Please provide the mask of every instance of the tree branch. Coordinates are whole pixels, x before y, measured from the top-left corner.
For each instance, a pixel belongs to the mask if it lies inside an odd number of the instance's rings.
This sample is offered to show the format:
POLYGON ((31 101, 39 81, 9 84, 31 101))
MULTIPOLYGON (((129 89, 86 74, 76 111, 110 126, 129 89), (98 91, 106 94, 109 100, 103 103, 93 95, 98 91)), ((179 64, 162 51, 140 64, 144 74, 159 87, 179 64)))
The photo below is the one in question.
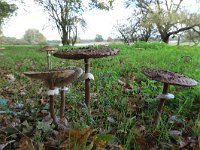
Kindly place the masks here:
POLYGON ((180 32, 188 30, 194 28, 195 26, 199 26, 195 24, 195 25, 190 26, 181 28, 175 31, 173 31, 168 33, 169 35, 176 34, 180 32))

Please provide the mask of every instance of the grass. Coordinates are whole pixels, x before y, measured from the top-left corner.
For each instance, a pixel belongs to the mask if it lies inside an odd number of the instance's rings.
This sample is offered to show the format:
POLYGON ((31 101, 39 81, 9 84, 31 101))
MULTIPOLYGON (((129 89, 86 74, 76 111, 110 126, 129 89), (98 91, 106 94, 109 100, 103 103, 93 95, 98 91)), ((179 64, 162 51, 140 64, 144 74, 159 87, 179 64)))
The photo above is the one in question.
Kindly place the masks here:
MULTIPOLYGON (((93 96, 91 98, 91 109, 83 108, 79 108, 78 104, 84 102, 84 82, 79 80, 74 82, 71 86, 71 90, 67 97, 68 108, 65 113, 70 123, 73 128, 90 126, 95 129, 97 134, 112 134, 115 138, 115 142, 127 149, 141 149, 143 145, 147 144, 157 149, 164 148, 170 149, 180 145, 179 141, 184 140, 185 136, 196 139, 199 135, 199 125, 200 114, 199 110, 200 104, 200 87, 186 88, 174 86, 170 86, 170 93, 172 93, 177 97, 173 100, 167 101, 165 105, 165 109, 162 115, 162 119, 156 131, 152 128, 152 118, 155 112, 157 106, 157 102, 155 98, 162 90, 162 83, 157 82, 150 79, 143 75, 142 70, 145 68, 155 68, 171 70, 178 72, 193 78, 199 82, 200 80, 200 48, 193 46, 181 46, 167 45, 163 43, 147 43, 139 42, 133 45, 115 44, 110 44, 111 47, 120 49, 120 53, 116 56, 97 59, 91 59, 91 72, 94 74, 95 80, 91 82, 91 92, 93 96), (123 88, 117 81, 122 77, 127 80, 129 85, 133 90, 124 94, 123 88), (183 132, 184 136, 179 137, 179 140, 176 139, 168 133, 172 130, 179 130, 183 132), (174 115, 179 117, 180 122, 169 123, 168 119, 174 115)), ((8 99, 13 99, 14 102, 23 102, 27 108, 25 111, 31 110, 34 114, 39 108, 37 101, 43 96, 40 90, 45 90, 41 81, 36 80, 32 81, 24 76, 23 72, 31 70, 38 70, 46 68, 46 54, 36 51, 40 46, 5 46, 6 49, 0 57, 2 63, 0 64, 1 72, 0 89, 1 95, 8 99), (5 76, 8 74, 13 74, 17 80, 13 83, 10 83, 5 76), (25 92, 25 95, 20 95, 21 90, 25 92)), ((64 60, 53 57, 53 68, 63 67, 71 65, 84 68, 83 61, 64 60)), ((44 136, 39 142, 47 140, 44 136)), ((59 95, 56 99, 58 107, 59 95)), ((109 145, 105 148, 109 150, 109 145)), ((32 126, 34 123, 30 123, 32 126)))

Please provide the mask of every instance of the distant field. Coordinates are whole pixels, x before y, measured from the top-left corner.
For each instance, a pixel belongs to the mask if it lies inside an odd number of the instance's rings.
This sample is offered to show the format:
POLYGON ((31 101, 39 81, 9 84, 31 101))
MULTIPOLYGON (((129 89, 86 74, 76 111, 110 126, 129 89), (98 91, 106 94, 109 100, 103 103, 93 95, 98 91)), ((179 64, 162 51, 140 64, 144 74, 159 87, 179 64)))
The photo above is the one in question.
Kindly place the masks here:
MULTIPOLYGON (((140 149, 143 144, 151 144, 156 149, 168 148, 169 149, 175 148, 180 146, 179 140, 183 141, 189 138, 195 140, 194 144, 198 144, 197 139, 200 133, 200 129, 199 125, 200 119, 200 86, 190 88, 186 88, 174 86, 170 86, 170 93, 174 94, 176 98, 166 102, 165 109, 163 113, 161 122, 156 131, 152 128, 152 118, 155 112, 157 105, 157 101, 155 98, 162 90, 162 84, 150 79, 143 75, 142 71, 146 68, 155 68, 175 71, 188 76, 200 82, 200 47, 184 45, 178 47, 175 45, 167 45, 163 43, 146 43, 140 42, 131 45, 117 44, 110 44, 111 47, 120 49, 120 53, 115 56, 97 59, 91 59, 91 72, 94 74, 95 80, 91 82, 91 107, 90 112, 83 108, 81 110, 79 105, 84 103, 84 82, 80 80, 74 82, 70 87, 70 93, 67 94, 67 104, 66 115, 72 127, 77 128, 89 126, 96 130, 93 134, 104 134, 113 136, 114 142, 122 146, 126 149, 140 149), (178 139, 174 138, 170 133, 175 130, 181 131, 182 135, 178 135, 178 139), (180 122, 169 123, 168 119, 173 116, 177 116, 180 122), (129 86, 130 90, 126 93, 126 88, 119 83, 119 78, 129 86)), ((13 102, 24 103, 27 109, 23 110, 24 114, 32 109, 32 113, 29 113, 29 117, 34 114, 42 95, 47 102, 47 97, 38 91, 45 90, 43 83, 37 80, 32 81, 23 75, 23 72, 31 70, 41 70, 46 68, 46 54, 36 50, 42 46, 4 46, 5 50, 0 51, 0 95, 7 99, 12 99, 13 102), (6 76, 11 73, 16 79, 14 82, 10 82, 6 76), (25 95, 19 94, 23 91, 25 95)), ((53 57, 53 68, 65 67, 70 65, 77 66, 84 68, 83 61, 64 60, 53 57)), ((45 142, 48 138, 44 134, 38 142, 45 142)), ((56 106, 58 107, 59 98, 58 96, 56 106)), ((107 43, 96 43, 94 44, 109 44, 107 43)), ((94 43, 86 43, 92 46, 94 43)), ((86 44, 78 45, 76 46, 85 46, 86 44)), ((34 121, 29 123, 33 125, 34 121)))

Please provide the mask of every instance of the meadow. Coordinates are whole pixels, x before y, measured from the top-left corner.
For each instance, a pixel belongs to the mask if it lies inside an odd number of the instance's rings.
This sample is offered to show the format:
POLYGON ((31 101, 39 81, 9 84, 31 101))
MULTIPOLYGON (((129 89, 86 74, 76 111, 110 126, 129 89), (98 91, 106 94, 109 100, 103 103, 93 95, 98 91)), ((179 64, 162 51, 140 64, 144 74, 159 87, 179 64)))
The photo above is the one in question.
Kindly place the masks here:
MULTIPOLYGON (((0 133, 0 147, 17 148, 21 149, 24 147, 31 149, 69 149, 69 143, 75 149, 152 149, 200 149, 200 86, 189 88, 177 86, 170 86, 170 93, 175 94, 175 99, 166 101, 165 107, 161 119, 160 124, 155 128, 154 123, 152 119, 156 110, 158 102, 156 96, 162 92, 163 84, 146 77, 143 73, 144 68, 152 68, 170 70, 186 75, 200 82, 200 47, 183 45, 184 46, 169 45, 162 43, 150 43, 138 42, 131 45, 117 44, 110 44, 111 47, 120 49, 119 55, 96 59, 90 59, 91 67, 95 80, 91 82, 91 106, 89 110, 84 104, 84 81, 80 79, 73 82, 70 86, 70 91, 66 96, 66 102, 65 117, 69 120, 70 128, 74 130, 82 128, 88 128, 93 129, 86 139, 86 137, 77 138, 76 142, 70 142, 69 137, 65 135, 64 139, 60 137, 51 122, 44 121, 44 114, 37 114, 42 110, 48 110, 48 97, 44 94, 45 86, 41 80, 32 80, 26 77, 22 72, 41 70, 47 68, 46 59, 46 53, 42 53, 37 50, 43 45, 31 46, 4 46, 5 50, 0 51, 0 133)), ((83 60, 66 60, 52 57, 53 68, 60 68, 68 66, 77 66, 84 68, 83 60)), ((56 96, 56 107, 59 107, 60 96, 56 96)), ((70 47, 59 47, 60 50, 65 49, 70 47)))

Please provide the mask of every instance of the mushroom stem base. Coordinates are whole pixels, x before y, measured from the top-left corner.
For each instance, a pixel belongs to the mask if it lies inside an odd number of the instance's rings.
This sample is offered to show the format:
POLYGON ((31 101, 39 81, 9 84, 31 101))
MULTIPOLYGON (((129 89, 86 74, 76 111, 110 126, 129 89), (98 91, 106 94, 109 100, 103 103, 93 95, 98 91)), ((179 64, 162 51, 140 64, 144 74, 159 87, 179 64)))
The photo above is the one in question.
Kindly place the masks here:
MULTIPOLYGON (((161 115, 162 114, 165 102, 166 99, 160 99, 160 101, 155 114, 154 121, 155 127, 156 125, 156 128, 159 123, 161 115)), ((162 94, 167 94, 168 93, 169 85, 170 84, 164 83, 162 94)))
POLYGON ((49 105, 51 106, 49 106, 51 118, 53 119, 53 123, 56 125, 57 125, 56 114, 55 116, 54 105, 54 96, 52 95, 49 96, 50 100, 49 105))
POLYGON ((160 120, 161 115, 163 111, 163 108, 165 103, 165 99, 160 99, 159 105, 158 105, 156 113, 154 119, 154 124, 157 126, 160 120))

